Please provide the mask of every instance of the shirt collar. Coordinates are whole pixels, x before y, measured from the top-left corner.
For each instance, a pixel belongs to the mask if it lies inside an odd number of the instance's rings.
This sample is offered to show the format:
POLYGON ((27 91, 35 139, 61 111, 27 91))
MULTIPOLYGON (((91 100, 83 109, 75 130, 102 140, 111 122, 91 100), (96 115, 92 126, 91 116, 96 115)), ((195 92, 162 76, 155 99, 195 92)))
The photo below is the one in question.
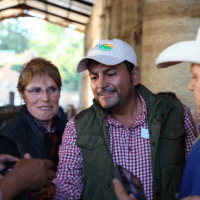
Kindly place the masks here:
POLYGON ((31 115, 34 122, 38 128, 46 134, 54 134, 55 133, 57 128, 56 129, 55 121, 53 118, 52 123, 50 131, 47 130, 43 124, 43 123, 38 120, 31 115))

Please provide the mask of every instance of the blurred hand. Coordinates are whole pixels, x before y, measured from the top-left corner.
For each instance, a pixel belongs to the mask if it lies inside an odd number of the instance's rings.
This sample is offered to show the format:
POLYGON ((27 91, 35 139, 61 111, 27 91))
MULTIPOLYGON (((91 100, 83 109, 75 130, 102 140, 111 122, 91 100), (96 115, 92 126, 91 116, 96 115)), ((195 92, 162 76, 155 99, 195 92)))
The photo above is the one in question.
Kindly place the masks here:
POLYGON ((4 162, 9 161, 18 161, 19 159, 11 155, 7 154, 0 154, 0 170, 4 169, 5 167, 3 164, 4 162))
POLYGON ((33 197, 35 199, 39 200, 43 200, 47 198, 49 199, 53 199, 55 191, 54 190, 54 186, 53 184, 47 187, 44 187, 38 190, 38 191, 26 193, 26 194, 28 198, 28 199, 33 197))
POLYGON ((20 159, 16 164, 13 172, 18 179, 20 183, 20 184, 24 184, 24 186, 25 190, 32 191, 36 191, 42 188, 42 187, 46 187, 51 185, 51 180, 55 178, 56 175, 54 169, 54 165, 52 161, 45 159, 20 159))
POLYGON ((30 154, 29 153, 25 153, 24 156, 25 159, 31 159, 32 158, 30 154))
POLYGON ((115 193, 116 195, 119 199, 120 200, 136 200, 136 199, 133 194, 128 195, 125 190, 123 186, 120 181, 119 181, 116 177, 113 181, 115 193))
MULTIPOLYGON (((7 161, 18 161, 19 159, 11 155, 7 154, 0 154, 0 171, 4 169, 5 167, 3 163, 7 161)), ((0 179, 4 178, 3 177, 0 173, 0 179)))

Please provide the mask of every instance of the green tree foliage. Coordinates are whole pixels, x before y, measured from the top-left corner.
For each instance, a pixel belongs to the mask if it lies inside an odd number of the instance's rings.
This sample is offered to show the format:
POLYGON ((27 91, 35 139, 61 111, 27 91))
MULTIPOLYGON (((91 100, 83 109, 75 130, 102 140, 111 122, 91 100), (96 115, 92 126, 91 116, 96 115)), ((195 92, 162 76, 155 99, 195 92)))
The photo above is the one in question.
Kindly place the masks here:
POLYGON ((23 28, 22 27, 21 28, 19 19, 7 19, 0 22, 0 50, 14 50, 16 54, 22 53, 23 52, 27 49, 29 48, 29 41, 31 36, 28 30, 29 29, 23 28))
POLYGON ((80 33, 73 30, 64 28, 47 22, 45 22, 44 34, 40 37, 34 38, 31 41, 32 49, 40 56, 52 61, 59 69, 62 79, 62 83, 65 90, 73 92, 78 90, 80 75, 76 73, 76 66, 78 62, 83 56, 83 37, 84 35, 80 33))
MULTIPOLYGON (((0 24, 0 50, 14 50, 16 54, 20 54, 30 48, 35 52, 36 56, 45 58, 51 61, 58 67, 61 74, 63 87, 65 90, 74 92, 78 90, 80 75, 76 73, 76 67, 77 63, 83 56, 83 40, 84 34, 78 32, 73 30, 61 27, 45 21, 36 19, 37 21, 33 26, 32 29, 29 23, 27 29, 27 22, 31 20, 28 18, 20 18, 18 19, 11 19, 3 20, 0 24), (36 25, 38 21, 38 26, 36 25)), ((13 63, 12 69, 18 71, 20 70, 24 63, 13 63)))

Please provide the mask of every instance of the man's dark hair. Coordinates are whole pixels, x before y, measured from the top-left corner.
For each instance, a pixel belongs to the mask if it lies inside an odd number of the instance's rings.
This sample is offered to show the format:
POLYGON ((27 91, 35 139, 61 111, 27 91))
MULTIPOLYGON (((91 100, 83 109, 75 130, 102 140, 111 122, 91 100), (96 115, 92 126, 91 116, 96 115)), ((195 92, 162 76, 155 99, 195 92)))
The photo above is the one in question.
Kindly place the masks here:
POLYGON ((135 66, 135 65, 130 62, 126 60, 122 62, 126 65, 126 66, 129 73, 131 74, 133 69, 135 66))

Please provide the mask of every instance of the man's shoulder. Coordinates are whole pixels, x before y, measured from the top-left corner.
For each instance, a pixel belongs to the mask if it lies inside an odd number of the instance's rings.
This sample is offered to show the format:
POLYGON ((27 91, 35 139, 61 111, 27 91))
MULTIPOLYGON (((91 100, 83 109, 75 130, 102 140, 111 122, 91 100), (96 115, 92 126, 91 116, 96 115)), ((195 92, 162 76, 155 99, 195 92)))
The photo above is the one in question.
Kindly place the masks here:
POLYGON ((159 109, 162 112, 166 114, 166 116, 171 117, 171 119, 175 124, 176 120, 180 119, 180 123, 181 122, 184 124, 185 115, 184 114, 185 112, 183 103, 178 99, 175 93, 169 92, 161 92, 156 94, 157 98, 157 101, 160 102, 159 109))
POLYGON ((86 115, 88 115, 94 113, 94 109, 92 105, 91 107, 88 108, 83 110, 75 116, 75 121, 78 120, 80 120, 86 117, 86 115))
POLYGON ((178 111, 184 112, 184 106, 180 99, 179 100, 175 93, 171 92, 160 92, 156 94, 158 100, 162 100, 160 101, 163 102, 165 104, 170 104, 173 108, 178 109, 180 110, 178 111))
POLYGON ((82 134, 84 133, 82 132, 98 132, 99 128, 99 126, 102 126, 106 117, 106 112, 102 109, 97 106, 94 105, 89 108, 82 111, 77 115, 75 117, 75 126, 77 135, 82 134))

